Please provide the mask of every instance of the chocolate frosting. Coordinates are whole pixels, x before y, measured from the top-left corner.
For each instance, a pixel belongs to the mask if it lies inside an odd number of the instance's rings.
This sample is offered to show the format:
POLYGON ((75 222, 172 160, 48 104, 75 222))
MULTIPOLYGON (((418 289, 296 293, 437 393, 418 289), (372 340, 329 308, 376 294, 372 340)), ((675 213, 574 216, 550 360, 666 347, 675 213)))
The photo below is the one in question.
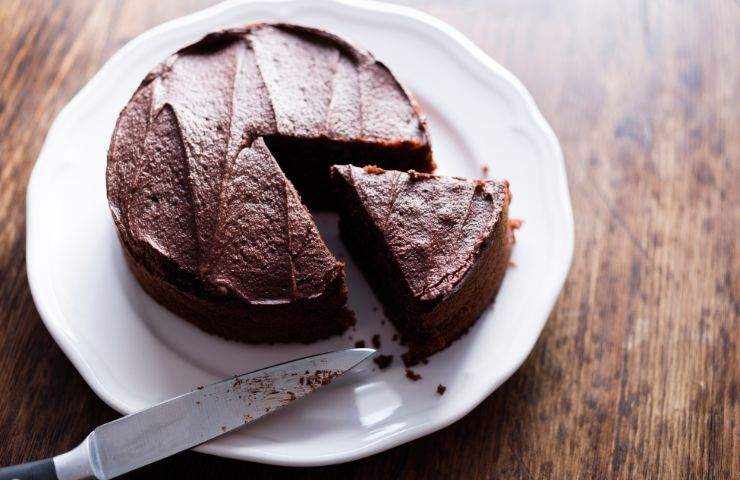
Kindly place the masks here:
POLYGON ((437 301, 453 292, 478 260, 480 253, 493 238, 496 226, 509 199, 508 181, 474 180, 412 172, 386 171, 376 167, 361 168, 346 165, 333 167, 333 177, 355 192, 364 211, 381 233, 388 251, 397 265, 412 295, 422 301, 437 301))
POLYGON ((412 99, 387 69, 367 52, 321 30, 283 24, 253 24, 246 27, 214 33, 169 57, 146 77, 118 118, 108 155, 107 183, 109 203, 122 242, 132 256, 179 288, 204 291, 218 295, 231 294, 251 303, 282 302, 321 295, 323 285, 341 275, 342 267, 325 247, 306 208, 266 146, 263 137, 274 136, 393 146, 428 146, 425 126, 412 99))

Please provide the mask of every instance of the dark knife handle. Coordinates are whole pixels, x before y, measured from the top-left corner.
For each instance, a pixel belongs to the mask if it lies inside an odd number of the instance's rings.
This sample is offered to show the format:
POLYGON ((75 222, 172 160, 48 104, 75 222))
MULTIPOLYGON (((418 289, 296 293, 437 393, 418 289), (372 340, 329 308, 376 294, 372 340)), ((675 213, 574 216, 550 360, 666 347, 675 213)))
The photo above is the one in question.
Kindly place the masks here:
POLYGON ((52 458, 48 459, 11 466, 0 469, 0 480, 58 480, 54 463, 52 458))

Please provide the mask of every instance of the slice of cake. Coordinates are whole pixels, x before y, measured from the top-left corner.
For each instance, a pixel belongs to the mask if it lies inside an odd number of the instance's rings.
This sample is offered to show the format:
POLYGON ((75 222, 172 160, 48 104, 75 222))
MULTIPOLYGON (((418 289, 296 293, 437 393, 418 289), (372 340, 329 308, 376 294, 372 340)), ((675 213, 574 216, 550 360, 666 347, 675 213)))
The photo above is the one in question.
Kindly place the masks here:
POLYGON ((410 347, 404 358, 406 365, 412 365, 447 346, 465 332, 495 298, 509 263, 513 239, 508 220, 509 190, 507 181, 477 180, 439 176, 414 172, 386 171, 376 167, 358 167, 347 165, 332 167, 332 176, 338 195, 337 203, 340 207, 340 230, 345 243, 384 306, 387 316, 394 324, 410 347))

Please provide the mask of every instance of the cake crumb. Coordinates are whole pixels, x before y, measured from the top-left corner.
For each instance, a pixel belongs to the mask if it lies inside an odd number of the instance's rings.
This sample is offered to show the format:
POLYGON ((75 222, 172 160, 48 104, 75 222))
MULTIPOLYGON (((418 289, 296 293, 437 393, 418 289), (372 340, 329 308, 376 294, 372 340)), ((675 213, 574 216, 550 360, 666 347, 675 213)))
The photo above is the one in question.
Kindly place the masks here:
POLYGON ((381 321, 381 325, 385 325, 386 322, 385 319, 382 319, 381 321))
POLYGON ((509 221, 508 237, 511 243, 516 243, 516 236, 515 231, 521 227, 523 223, 523 219, 510 218, 509 221))
POLYGON ((198 389, 196 390, 201 390, 205 387, 202 385, 200 385, 196 387, 198 389))
POLYGON ((377 312, 378 311, 378 307, 377 306, 373 306, 372 309, 373 312, 377 312))
POLYGON ((406 369, 406 377, 411 380, 413 381, 417 381, 423 378, 420 374, 419 374, 410 369, 406 369))
POLYGON ((393 342, 397 341, 399 337, 397 333, 393 335, 392 340, 393 342))
POLYGON ((523 219, 511 218, 509 220, 509 224, 510 228, 515 229, 519 229, 522 225, 524 223, 523 219))
POLYGON ((375 349, 379 349, 381 347, 380 336, 379 334, 375 334, 372 338, 372 344, 375 349))
POLYGON ((355 343, 355 348, 365 348, 366 344, 364 340, 360 340, 355 343))
POLYGON ((436 392, 439 396, 444 395, 445 391, 446 391, 447 387, 441 384, 440 383, 437 387, 436 392))
POLYGON ((487 164, 483 164, 481 168, 482 172, 484 176, 487 176, 489 172, 489 167, 487 164))
POLYGON ((364 171, 369 174, 382 174, 386 171, 385 170, 381 168, 374 165, 368 165, 364 167, 363 166, 364 171))
POLYGON ((393 360, 393 356, 391 355, 379 355, 373 360, 378 366, 381 370, 388 368, 391 364, 393 360))
POLYGON ((509 266, 512 267, 517 267, 518 265, 514 260, 510 260, 509 262, 509 266))
POLYGON ((420 361, 423 365, 427 365, 429 363, 428 358, 425 357, 425 358, 420 359, 420 361))

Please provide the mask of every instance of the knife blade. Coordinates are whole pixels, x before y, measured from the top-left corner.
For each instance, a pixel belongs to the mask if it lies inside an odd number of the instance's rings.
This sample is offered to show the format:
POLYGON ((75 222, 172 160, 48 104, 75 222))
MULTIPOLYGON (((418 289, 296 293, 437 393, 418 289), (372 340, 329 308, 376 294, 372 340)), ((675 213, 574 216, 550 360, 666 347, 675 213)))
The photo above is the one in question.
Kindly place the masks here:
POLYGON ((150 408, 131 414, 98 427, 75 449, 51 459, 0 469, 0 480, 25 478, 71 480, 87 478, 110 479, 200 444, 276 411, 326 385, 373 354, 375 350, 367 348, 354 348, 312 356, 240 375, 206 386, 200 386, 190 392, 165 401, 150 408))

